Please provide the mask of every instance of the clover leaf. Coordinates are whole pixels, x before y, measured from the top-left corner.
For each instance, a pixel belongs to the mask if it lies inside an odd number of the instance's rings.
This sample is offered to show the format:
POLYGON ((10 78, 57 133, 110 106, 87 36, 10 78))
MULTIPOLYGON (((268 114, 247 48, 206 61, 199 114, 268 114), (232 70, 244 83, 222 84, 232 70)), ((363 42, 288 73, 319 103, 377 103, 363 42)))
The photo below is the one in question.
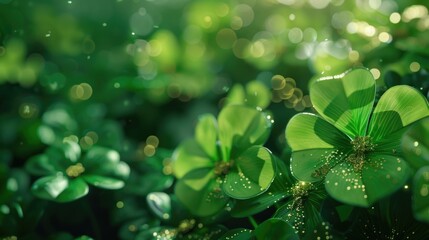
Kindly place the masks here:
POLYGON ((118 189, 124 187, 124 180, 128 177, 130 170, 127 164, 119 160, 119 155, 116 151, 102 147, 95 146, 88 150, 84 157, 81 157, 81 149, 77 143, 71 141, 67 141, 59 145, 49 147, 44 154, 37 155, 29 159, 26 165, 26 169, 34 175, 43 176, 35 181, 32 186, 32 191, 34 195, 40 198, 60 202, 67 202, 75 200, 88 194, 89 190, 88 184, 101 188, 108 189, 118 189))
POLYGON ((215 214, 225 207, 230 197, 238 199, 247 199, 258 195, 267 190, 273 180, 275 173, 274 159, 270 151, 261 145, 265 142, 269 135, 272 122, 271 118, 264 113, 256 109, 240 105, 228 105, 220 113, 217 120, 211 115, 203 115, 197 124, 194 138, 184 142, 178 147, 173 155, 174 173, 179 180, 176 185, 175 190, 177 196, 189 209, 194 215, 205 216, 215 214))
POLYGON ((310 97, 319 115, 308 113, 298 114, 291 119, 286 128, 286 138, 293 151, 291 163, 292 174, 300 180, 314 182, 324 180, 326 190, 331 196, 339 201, 353 205, 366 207, 378 200, 389 195, 401 187, 409 177, 410 169, 400 154, 400 138, 409 125, 429 115, 429 109, 427 101, 417 90, 407 86, 397 86, 387 89, 372 112, 375 94, 375 81, 371 73, 367 69, 358 68, 337 76, 318 79, 310 87, 310 97))
POLYGON ((270 104, 271 100, 271 93, 267 87, 261 82, 256 80, 250 82, 246 84, 245 88, 239 84, 235 84, 230 90, 226 99, 226 104, 239 104, 246 105, 252 107, 258 107, 264 109, 270 104))

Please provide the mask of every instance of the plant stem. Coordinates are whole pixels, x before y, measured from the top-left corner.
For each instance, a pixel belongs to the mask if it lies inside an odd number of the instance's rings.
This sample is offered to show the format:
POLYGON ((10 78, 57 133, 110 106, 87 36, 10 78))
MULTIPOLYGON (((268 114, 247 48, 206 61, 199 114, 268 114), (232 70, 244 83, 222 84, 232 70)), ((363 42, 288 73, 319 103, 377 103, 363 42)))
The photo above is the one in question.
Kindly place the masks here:
POLYGON ((256 221, 253 217, 254 216, 248 216, 248 218, 254 229, 255 229, 259 226, 258 225, 256 221))

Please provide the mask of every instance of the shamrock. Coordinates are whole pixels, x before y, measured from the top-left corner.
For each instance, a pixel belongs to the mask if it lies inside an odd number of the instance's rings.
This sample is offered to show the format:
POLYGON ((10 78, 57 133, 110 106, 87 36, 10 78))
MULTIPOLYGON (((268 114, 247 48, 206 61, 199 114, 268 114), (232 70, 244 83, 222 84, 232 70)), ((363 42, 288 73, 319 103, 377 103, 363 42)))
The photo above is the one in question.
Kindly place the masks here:
POLYGON ((34 195, 40 198, 60 202, 69 202, 85 196, 89 190, 88 184, 101 188, 108 189, 118 189, 123 187, 125 183, 124 180, 128 177, 130 170, 127 164, 121 161, 118 152, 103 147, 95 146, 89 149, 85 156, 81 158, 81 150, 79 145, 72 141, 65 141, 64 143, 49 147, 44 154, 37 155, 29 159, 26 165, 27 170, 34 175, 44 176, 34 182, 32 186, 32 191, 34 195))
POLYGON ((229 201, 229 197, 240 199, 247 199, 258 195, 267 190, 273 180, 275 173, 274 159, 270 151, 261 145, 265 142, 269 135, 272 122, 271 117, 256 109, 240 105, 228 105, 220 112, 217 120, 211 115, 203 115, 197 124, 194 138, 184 142, 178 147, 173 155, 173 167, 175 176, 179 179, 175 188, 176 195, 189 209, 194 214, 200 216, 208 216, 219 212, 229 201))
POLYGON ((286 138, 293 151, 291 159, 291 167, 293 175, 300 180, 314 182, 322 180, 329 195, 342 202, 358 206, 369 206, 374 202, 392 193, 402 186, 409 177, 410 169, 401 156, 400 140, 407 126, 429 115, 428 101, 414 88, 407 86, 396 86, 387 90, 383 95, 372 113, 375 94, 375 81, 371 73, 367 70, 358 68, 337 76, 320 78, 310 86, 310 96, 315 108, 321 116, 309 113, 298 114, 291 119, 286 128, 286 138))

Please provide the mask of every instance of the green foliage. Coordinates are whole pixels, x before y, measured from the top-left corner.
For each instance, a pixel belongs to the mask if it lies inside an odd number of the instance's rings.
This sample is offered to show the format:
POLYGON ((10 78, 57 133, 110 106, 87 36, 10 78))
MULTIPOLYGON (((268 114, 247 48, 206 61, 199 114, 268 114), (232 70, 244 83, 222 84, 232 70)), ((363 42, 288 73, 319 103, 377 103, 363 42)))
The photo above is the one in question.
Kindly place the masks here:
POLYGON ((34 1, 0 0, 0 239, 253 239, 426 239, 429 234, 428 196, 428 121, 429 117, 428 4, 422 0, 315 1, 269 0, 247 1, 215 0, 191 1, 98 0, 34 1))
POLYGON ((37 155, 28 160, 26 167, 29 172, 35 175, 45 176, 35 181, 32 187, 32 192, 39 198, 61 202, 67 202, 75 200, 88 194, 89 190, 88 184, 98 187, 108 189, 118 189, 124 186, 124 181, 129 175, 130 170, 127 164, 119 160, 119 154, 115 151, 110 149, 99 147, 93 147, 81 158, 81 150, 78 144, 69 140, 60 145, 51 147, 46 150, 45 154, 37 155))
POLYGON ((310 87, 310 95, 313 100, 315 108, 321 116, 310 114, 299 114, 292 118, 286 129, 286 137, 293 151, 291 164, 293 173, 298 179, 311 182, 323 180, 327 191, 330 195, 340 201, 359 206, 369 206, 376 201, 390 194, 403 186, 409 176, 409 169, 405 162, 396 153, 400 150, 399 139, 406 126, 429 115, 428 103, 425 98, 414 89, 404 86, 393 87, 386 91, 375 108, 369 121, 375 94, 375 82, 368 70, 356 69, 341 75, 330 78, 322 78, 313 83, 310 87))
POLYGON ((238 199, 247 199, 258 195, 267 190, 273 180, 275 172, 274 158, 269 150, 261 146, 267 139, 271 125, 270 118, 261 111, 240 105, 227 105, 220 113, 217 121, 212 115, 206 115, 200 118, 196 127, 195 138, 185 142, 179 147, 174 155, 174 164, 175 174, 179 179, 175 191, 180 200, 188 207, 191 212, 199 216, 205 216, 217 213, 226 205, 230 197, 238 199))

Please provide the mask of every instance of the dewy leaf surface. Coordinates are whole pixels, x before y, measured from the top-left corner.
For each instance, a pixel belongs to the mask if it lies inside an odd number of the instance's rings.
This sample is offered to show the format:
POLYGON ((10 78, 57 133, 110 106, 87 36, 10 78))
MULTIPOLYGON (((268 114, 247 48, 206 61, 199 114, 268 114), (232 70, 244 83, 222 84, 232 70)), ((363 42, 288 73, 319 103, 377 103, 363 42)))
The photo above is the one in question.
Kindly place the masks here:
POLYGON ((340 130, 345 133, 351 138, 358 136, 365 136, 368 122, 374 102, 375 92, 375 81, 371 73, 365 69, 354 69, 344 74, 332 77, 319 79, 310 86, 310 96, 314 107, 322 117, 334 125, 340 130))
POLYGON ((409 176, 410 172, 406 163, 398 157, 387 155, 370 154, 367 158, 368 163, 363 168, 360 173, 353 170, 353 166, 347 162, 342 163, 334 167, 327 175, 325 181, 325 186, 327 191, 331 196, 339 201, 349 204, 357 206, 367 207, 376 201, 388 195, 403 186, 409 176))
POLYGON ((177 197, 186 208, 193 214, 197 216, 209 216, 219 212, 224 208, 229 199, 226 195, 223 194, 220 188, 220 184, 214 177, 212 172, 210 168, 204 169, 198 169, 191 172, 186 175, 176 183, 175 189, 175 193, 177 197), (201 182, 200 186, 196 188, 191 187, 193 181, 201 182))
POLYGON ((343 161, 345 157, 344 153, 338 150, 330 148, 331 149, 314 149, 297 151, 292 153, 291 162, 291 170, 293 175, 299 180, 303 181, 314 182, 322 180, 328 172, 333 167, 340 162, 343 161))
POLYGON ((267 190, 274 178, 275 172, 274 158, 269 150, 260 146, 253 146, 244 152, 236 159, 235 159, 237 167, 227 174, 223 185, 223 189, 226 194, 234 198, 241 199, 247 199, 258 195, 267 190))
POLYGON ((384 93, 380 99, 378 104, 375 109, 370 122, 369 130, 369 134, 373 139, 374 143, 384 138, 406 126, 417 121, 418 120, 423 118, 429 116, 429 108, 428 103, 424 96, 412 87, 402 85, 400 86, 396 86, 389 89, 384 93))

